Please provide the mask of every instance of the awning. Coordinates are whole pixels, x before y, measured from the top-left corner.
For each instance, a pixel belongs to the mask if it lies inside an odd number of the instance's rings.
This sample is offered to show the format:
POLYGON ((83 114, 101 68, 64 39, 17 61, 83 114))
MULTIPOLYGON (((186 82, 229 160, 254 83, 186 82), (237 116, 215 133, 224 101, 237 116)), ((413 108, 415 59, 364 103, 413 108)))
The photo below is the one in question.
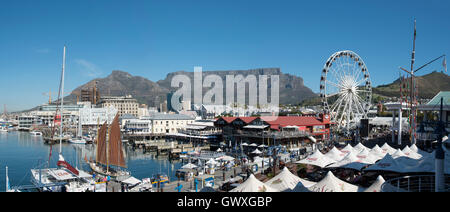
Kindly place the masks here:
POLYGON ((142 182, 142 181, 135 178, 131 176, 132 177, 126 178, 128 179, 121 181, 124 183, 128 184, 132 186, 136 185, 142 182))
POLYGON ((248 126, 244 126, 243 128, 248 129, 264 129, 268 127, 270 125, 246 125, 248 126))

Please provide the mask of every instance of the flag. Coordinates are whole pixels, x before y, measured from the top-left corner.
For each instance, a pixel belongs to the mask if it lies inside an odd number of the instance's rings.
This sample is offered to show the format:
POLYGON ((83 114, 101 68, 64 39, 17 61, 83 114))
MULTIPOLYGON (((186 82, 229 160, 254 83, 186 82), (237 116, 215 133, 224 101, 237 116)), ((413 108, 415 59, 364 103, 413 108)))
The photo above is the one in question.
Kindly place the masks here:
POLYGON ((446 60, 446 56, 445 58, 444 56, 443 65, 445 72, 447 72, 446 60))

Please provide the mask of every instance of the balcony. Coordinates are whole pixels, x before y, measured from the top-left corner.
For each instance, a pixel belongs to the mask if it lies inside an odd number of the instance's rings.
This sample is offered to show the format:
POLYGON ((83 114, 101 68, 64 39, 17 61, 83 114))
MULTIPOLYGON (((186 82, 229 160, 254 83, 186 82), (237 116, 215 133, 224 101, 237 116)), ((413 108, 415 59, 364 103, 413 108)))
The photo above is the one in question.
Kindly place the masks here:
MULTIPOLYGON (((381 192, 435 192, 435 175, 418 175, 414 176, 407 176, 391 179, 386 181, 381 187, 381 192)), ((445 187, 444 192, 450 192, 450 176, 446 175, 445 177, 445 187)))

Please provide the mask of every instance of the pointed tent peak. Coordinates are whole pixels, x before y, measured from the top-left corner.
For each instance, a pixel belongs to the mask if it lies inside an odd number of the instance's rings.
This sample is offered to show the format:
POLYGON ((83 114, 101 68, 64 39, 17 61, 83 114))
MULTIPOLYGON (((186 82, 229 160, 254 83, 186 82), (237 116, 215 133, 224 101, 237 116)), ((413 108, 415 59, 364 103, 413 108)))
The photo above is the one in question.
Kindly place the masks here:
POLYGON ((402 152, 406 154, 407 153, 411 152, 412 150, 408 147, 410 146, 405 146, 402 150, 402 152))
POLYGON ((404 152, 399 149, 397 149, 392 155, 393 158, 403 157, 407 157, 407 156, 404 152))
POLYGON ((365 190, 363 191, 366 192, 379 192, 381 191, 381 187, 385 181, 383 177, 380 175, 379 175, 373 184, 365 190))
POLYGON ((381 147, 382 150, 386 153, 392 154, 397 150, 391 147, 391 146, 386 143, 384 143, 381 147))
POLYGON ((274 188, 268 186, 259 180, 252 174, 251 174, 248 179, 237 187, 231 190, 230 192, 278 192, 278 190, 274 188))
POLYGON ((344 148, 339 151, 346 153, 353 152, 354 150, 354 148, 349 144, 347 144, 344 148))
POLYGON ((359 151, 366 149, 368 148, 365 146, 360 142, 353 148, 359 151))
POLYGON ((411 150, 415 152, 418 152, 419 150, 417 146, 415 145, 417 144, 412 144, 410 147, 411 150))
POLYGON ((281 173, 286 172, 287 172, 291 173, 287 167, 285 166, 282 171, 281 173))
POLYGON ((298 182, 297 185, 289 192, 311 192, 302 182, 298 182))
POLYGON ((356 155, 368 155, 370 153, 368 149, 366 148, 364 149, 363 149, 356 155))
POLYGON ((385 182, 384 178, 380 175, 379 175, 376 180, 377 181, 385 182))

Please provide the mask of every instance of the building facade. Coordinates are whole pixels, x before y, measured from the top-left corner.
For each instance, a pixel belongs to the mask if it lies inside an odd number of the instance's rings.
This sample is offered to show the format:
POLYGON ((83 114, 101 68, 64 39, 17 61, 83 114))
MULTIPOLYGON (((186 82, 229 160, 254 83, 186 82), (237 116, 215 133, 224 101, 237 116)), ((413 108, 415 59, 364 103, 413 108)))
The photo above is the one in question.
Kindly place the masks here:
POLYGON ((124 115, 125 114, 130 114, 134 116, 139 116, 139 105, 136 99, 135 99, 130 95, 126 96, 116 96, 118 97, 110 96, 106 96, 101 98, 99 104, 99 106, 104 108, 112 106, 116 109, 117 109, 120 116, 124 115))

